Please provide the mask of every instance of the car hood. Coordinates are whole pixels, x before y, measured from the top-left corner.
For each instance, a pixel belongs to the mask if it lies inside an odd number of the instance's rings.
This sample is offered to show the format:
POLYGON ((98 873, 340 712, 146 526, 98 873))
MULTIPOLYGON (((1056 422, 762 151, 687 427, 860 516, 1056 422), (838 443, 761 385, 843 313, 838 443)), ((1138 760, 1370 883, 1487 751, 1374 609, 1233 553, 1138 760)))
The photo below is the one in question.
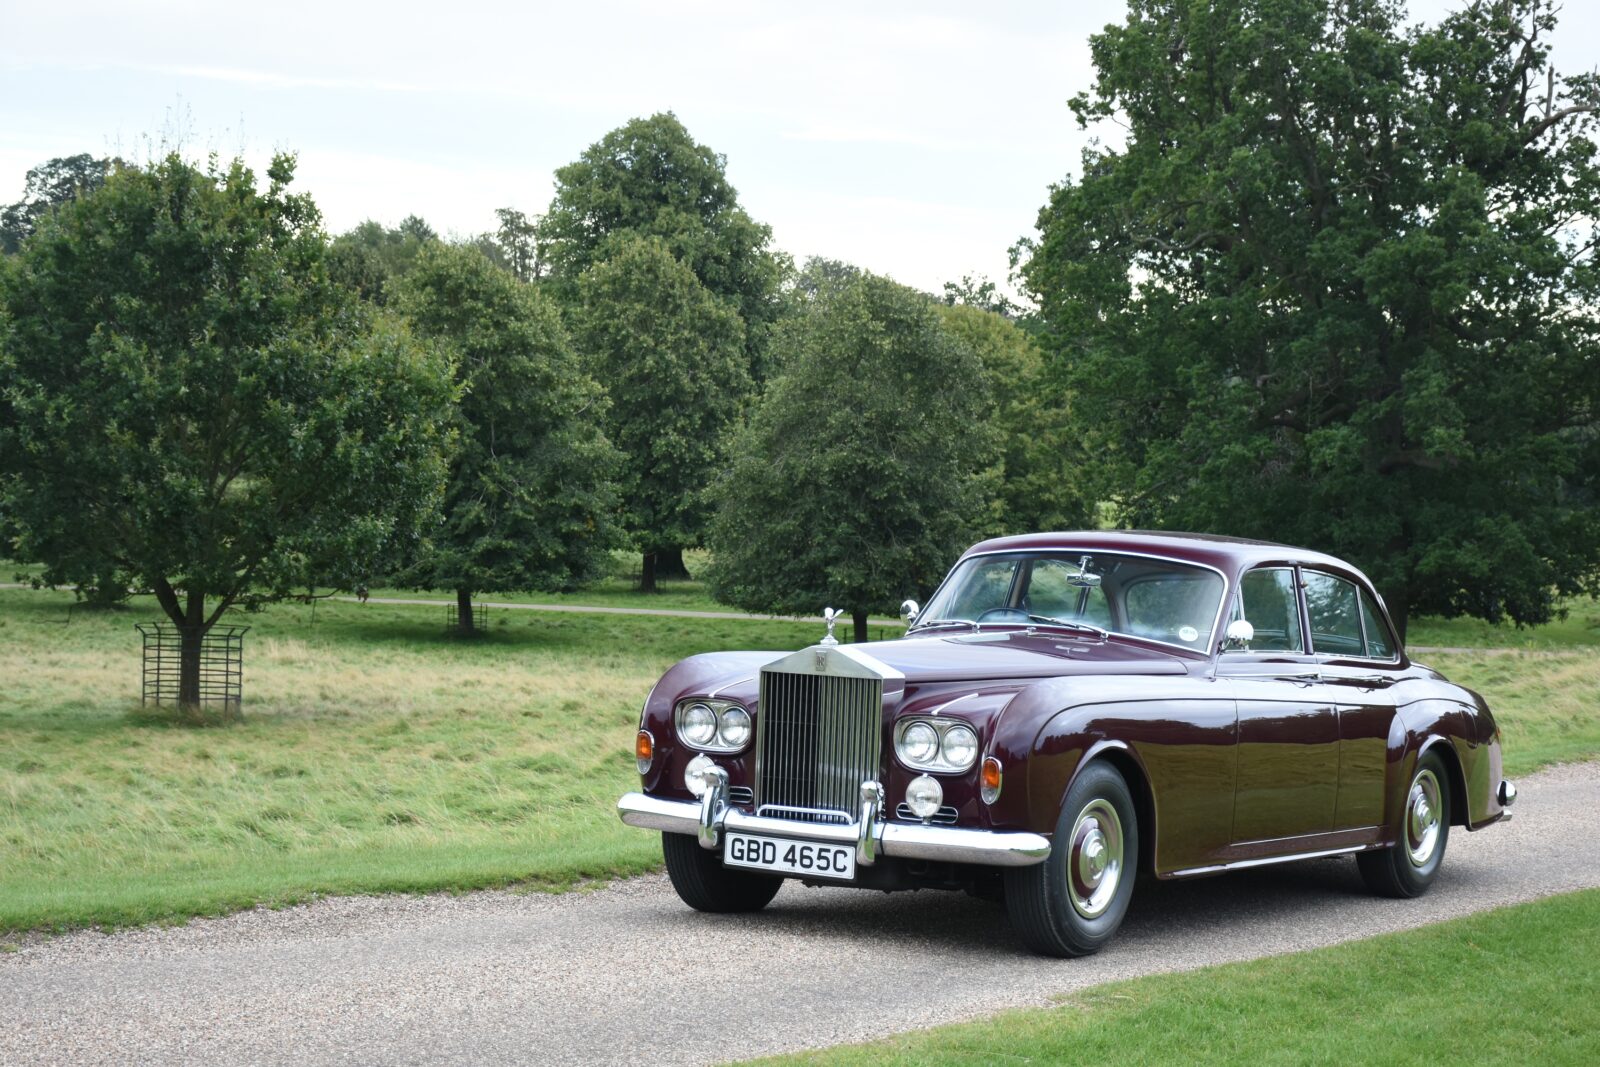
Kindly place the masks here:
POLYGON ((907 683, 1106 674, 1185 674, 1195 659, 1118 639, 1102 640, 1071 635, 1001 631, 997 632, 946 634, 904 638, 856 646, 863 651, 905 675, 907 683))

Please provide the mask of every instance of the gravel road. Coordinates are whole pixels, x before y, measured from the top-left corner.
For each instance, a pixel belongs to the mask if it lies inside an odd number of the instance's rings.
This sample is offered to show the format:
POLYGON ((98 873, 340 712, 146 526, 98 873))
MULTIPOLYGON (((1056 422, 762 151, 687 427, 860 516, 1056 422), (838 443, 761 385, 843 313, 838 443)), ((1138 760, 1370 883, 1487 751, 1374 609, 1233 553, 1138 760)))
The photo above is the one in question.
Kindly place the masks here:
POLYGON ((283 911, 256 911, 172 928, 40 939, 0 958, 0 1063, 377 1063, 462 1062, 701 1063, 863 1039, 1051 999, 1108 980, 1311 948, 1600 884, 1600 763, 1555 768, 1523 781, 1515 821, 1475 834, 1454 831, 1442 876, 1428 897, 1410 903, 1376 899, 1363 892, 1352 859, 1311 861, 1188 883, 1141 885, 1120 937, 1098 957, 1068 962, 1032 958, 1013 939, 999 907, 950 893, 878 894, 787 886, 766 912, 750 917, 704 917, 681 906, 662 877, 644 877, 562 896, 510 894, 334 899, 283 911))

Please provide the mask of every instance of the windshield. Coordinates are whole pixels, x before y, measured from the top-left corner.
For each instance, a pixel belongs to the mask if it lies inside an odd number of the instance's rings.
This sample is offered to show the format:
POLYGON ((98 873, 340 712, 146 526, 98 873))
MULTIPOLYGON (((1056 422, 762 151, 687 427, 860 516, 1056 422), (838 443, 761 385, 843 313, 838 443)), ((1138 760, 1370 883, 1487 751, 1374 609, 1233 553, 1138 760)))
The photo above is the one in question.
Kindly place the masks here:
POLYGON ((913 630, 951 624, 1057 625, 1140 637, 1207 651, 1225 583, 1215 571, 1176 562, 1114 553, 1070 551, 1008 553, 973 557, 960 563, 919 616, 913 630))

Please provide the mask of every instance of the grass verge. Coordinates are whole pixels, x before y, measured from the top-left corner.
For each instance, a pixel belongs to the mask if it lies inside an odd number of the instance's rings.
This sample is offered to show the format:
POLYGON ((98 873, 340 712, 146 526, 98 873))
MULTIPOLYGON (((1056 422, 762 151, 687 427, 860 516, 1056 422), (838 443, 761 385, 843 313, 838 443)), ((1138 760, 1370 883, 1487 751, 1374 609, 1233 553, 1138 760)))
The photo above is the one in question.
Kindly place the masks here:
POLYGON ((1474 915, 1417 930, 1286 956, 1115 983, 1093 988, 1052 1008, 1008 1012, 988 1019, 764 1062, 839 1065, 1045 1063, 1141 1064, 1412 1064, 1513 1062, 1555 1065, 1600 1063, 1600 891, 1587 891, 1474 915))

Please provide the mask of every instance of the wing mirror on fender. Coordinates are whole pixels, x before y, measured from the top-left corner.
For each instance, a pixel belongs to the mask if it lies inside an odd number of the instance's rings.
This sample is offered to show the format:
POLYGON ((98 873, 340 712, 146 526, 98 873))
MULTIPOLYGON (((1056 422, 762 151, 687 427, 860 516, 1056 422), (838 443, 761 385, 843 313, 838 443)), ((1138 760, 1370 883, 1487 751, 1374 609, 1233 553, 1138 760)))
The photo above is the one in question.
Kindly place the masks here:
POLYGON ((1222 651, 1247 650, 1254 635, 1253 625, 1245 619, 1235 619, 1228 624, 1225 633, 1225 637, 1222 647, 1222 651))
POLYGON ((908 628, 913 625, 920 611, 920 607, 916 601, 911 599, 906 599, 900 606, 900 614, 905 623, 908 628))

